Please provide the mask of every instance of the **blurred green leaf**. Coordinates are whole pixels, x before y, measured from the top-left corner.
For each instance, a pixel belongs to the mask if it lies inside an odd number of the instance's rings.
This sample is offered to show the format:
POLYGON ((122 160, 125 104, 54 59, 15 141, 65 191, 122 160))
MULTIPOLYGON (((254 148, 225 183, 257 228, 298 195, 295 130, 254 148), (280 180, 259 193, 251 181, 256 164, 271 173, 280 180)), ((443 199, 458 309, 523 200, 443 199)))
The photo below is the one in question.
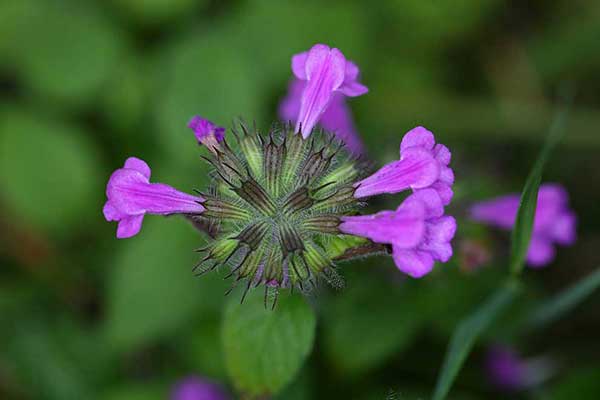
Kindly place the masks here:
POLYGON ((578 282, 561 292, 532 311, 527 323, 528 327, 532 329, 538 329, 557 320, 569 312, 590 295, 600 286, 600 269, 597 269, 595 272, 583 278, 578 282))
POLYGON ((360 374, 371 368, 376 367, 393 355, 411 344, 423 321, 423 314, 418 302, 416 287, 398 283, 395 287, 384 282, 363 276, 364 279, 350 281, 345 289, 336 295, 324 309, 323 333, 324 349, 331 363, 343 374, 360 374))
POLYGON ((249 293, 244 304, 239 304, 239 299, 232 297, 225 311, 222 334, 227 368, 236 388, 241 392, 251 395, 267 395, 277 393, 291 381, 300 369, 313 346, 316 322, 316 318, 312 309, 300 295, 291 295, 281 292, 279 301, 274 310, 266 309, 263 303, 262 289, 249 293))
POLYGON ((34 12, 29 15, 27 22, 29 28, 19 36, 22 48, 20 72, 23 76, 25 83, 37 93, 54 99, 65 100, 74 105, 85 103, 92 98, 106 81, 113 69, 117 67, 122 48, 121 38, 124 38, 101 11, 90 3, 84 3, 68 1, 59 2, 38 2, 34 12))
POLYGON ((136 22, 146 25, 159 25, 185 15, 194 13, 199 8, 204 6, 207 0, 112 0, 112 3, 130 17, 136 22))
POLYGON ((567 115, 567 110, 564 109, 558 112, 550 128, 550 131, 542 149, 527 179, 521 195, 520 203, 512 233, 511 244, 510 270, 513 276, 518 276, 523 270, 532 232, 536 210, 538 194, 538 190, 541 182, 543 170, 552 150, 554 149, 564 134, 567 115))
POLYGON ((82 215, 100 216, 102 189, 98 156, 88 133, 75 126, 49 119, 31 110, 7 108, 0 108, 0 179, 2 183, 2 199, 16 215, 18 219, 22 219, 33 225, 42 227, 53 233, 62 233, 87 220, 82 215))
POLYGON ((517 282, 509 281, 503 285, 484 303, 473 313, 463 320, 458 326, 450 341, 445 358, 444 363, 439 373, 432 400, 441 400, 445 399, 456 377, 477 339, 503 310, 510 304, 518 292, 519 287, 517 282))
POLYGON ((122 60, 120 68, 112 73, 104 87, 102 101, 102 110, 108 122, 119 134, 112 137, 111 143, 122 143, 120 136, 134 137, 138 141, 137 145, 144 141, 147 134, 146 128, 142 123, 143 116, 145 109, 148 105, 147 99, 148 93, 147 72, 141 62, 132 54, 128 59, 122 60))
POLYGON ((165 389, 164 387, 152 384, 151 385, 145 384, 131 384, 125 386, 109 389, 102 392, 104 393, 98 397, 102 400, 165 400, 165 389))
POLYGON ((581 400, 596 400, 600 391, 600 368, 587 368, 576 370, 570 373, 564 378, 552 386, 548 391, 547 399, 554 400, 570 400, 574 399, 581 400))
POLYGON ((188 336, 184 338, 182 343, 177 345, 191 370, 203 376, 224 380, 227 376, 224 357, 221 332, 221 314, 208 315, 197 323, 195 327, 187 330, 188 336))
POLYGON ((76 400, 93 398, 94 388, 106 376, 107 354, 105 344, 92 332, 84 331, 71 322, 55 316, 56 321, 49 323, 40 315, 35 318, 17 320, 15 328, 3 352, 3 357, 7 357, 12 362, 15 374, 25 391, 36 399, 76 400))
POLYGON ((198 278, 193 276, 191 269, 198 257, 192 250, 201 244, 200 236, 187 222, 176 218, 164 218, 153 216, 146 216, 143 229, 136 237, 121 241, 114 240, 114 248, 120 251, 114 263, 111 278, 108 283, 106 334, 117 349, 125 349, 134 348, 173 333, 182 326, 189 325, 195 316, 199 316, 219 309, 226 288, 222 279, 215 272, 198 278))

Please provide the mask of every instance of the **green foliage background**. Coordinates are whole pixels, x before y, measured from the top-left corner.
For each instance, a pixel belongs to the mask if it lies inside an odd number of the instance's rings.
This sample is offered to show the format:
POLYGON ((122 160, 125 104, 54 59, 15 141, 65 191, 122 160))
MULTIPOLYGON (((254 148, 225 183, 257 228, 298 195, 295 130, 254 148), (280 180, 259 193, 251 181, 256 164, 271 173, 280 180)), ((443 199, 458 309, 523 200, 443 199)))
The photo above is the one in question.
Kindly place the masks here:
MULTIPOLYGON (((600 297, 592 295, 565 318, 518 335, 518 318, 537 309, 539 302, 589 274, 600 262, 597 250, 600 245, 600 171, 595 167, 600 149, 600 4, 596 1, 529 1, 473 0, 453 1, 387 0, 375 2, 352 1, 66 0, 3 0, 0 6, 0 399, 63 399, 148 400, 167 398, 170 387, 180 378, 195 373, 226 385, 234 396, 276 392, 276 399, 385 399, 391 392, 401 399, 429 398, 449 339, 456 325, 499 286, 508 272, 508 235, 481 228, 465 219, 467 205, 477 199, 521 190, 554 114, 557 89, 568 82, 577 91, 564 138, 546 165, 544 181, 557 181, 568 187, 579 221, 577 245, 559 249, 556 261, 544 270, 524 270, 524 292, 475 347, 449 397, 455 399, 506 399, 486 382, 482 367, 486 346, 497 341, 513 343, 525 356, 552 355, 560 366, 555 376, 537 391, 510 395, 522 399, 599 399, 600 297), (321 288, 307 299, 283 298, 279 308, 270 315, 255 296, 239 307, 239 291, 223 296, 229 285, 218 272, 195 279, 190 271, 201 236, 182 219, 148 217, 139 236, 123 241, 114 238, 115 226, 104 221, 101 212, 107 178, 129 155, 144 158, 153 169, 153 180, 167 182, 186 191, 206 185, 207 167, 186 124, 191 115, 199 114, 226 126, 238 115, 268 128, 291 76, 290 57, 319 41, 337 47, 360 65, 368 95, 349 101, 370 156, 380 164, 395 158, 402 133, 422 123, 452 149, 457 193, 449 212, 460 220, 453 260, 419 281, 405 278, 386 257, 342 264, 345 289, 321 288), (465 247, 473 242, 491 254, 490 262, 472 271, 465 247)), ((383 198, 372 209, 396 207, 395 200, 383 198)))

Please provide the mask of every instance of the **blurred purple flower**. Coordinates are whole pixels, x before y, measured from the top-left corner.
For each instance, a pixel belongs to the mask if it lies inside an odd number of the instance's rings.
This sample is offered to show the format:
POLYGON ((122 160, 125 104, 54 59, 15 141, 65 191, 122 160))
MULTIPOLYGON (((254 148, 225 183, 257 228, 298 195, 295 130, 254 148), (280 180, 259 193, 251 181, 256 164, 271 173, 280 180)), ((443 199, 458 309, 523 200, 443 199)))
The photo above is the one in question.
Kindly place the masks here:
MULTIPOLYGON (((568 194, 562 186, 557 184, 542 184, 539 190, 532 236, 527 256, 527 262, 532 267, 541 267, 546 265, 554 259, 555 255, 554 243, 562 245, 572 245, 576 239, 576 216, 569 206, 568 194)), ((512 194, 478 203, 471 208, 470 213, 472 219, 505 229, 512 229, 515 221, 520 199, 520 194, 512 194)))
POLYGON ((107 221, 118 221, 117 238, 126 238, 135 236, 140 230, 145 213, 164 215, 177 213, 198 214, 204 212, 204 208, 200 203, 205 200, 200 197, 191 195, 181 192, 166 184, 149 182, 151 171, 148 165, 142 160, 131 156, 126 161, 123 168, 117 169, 111 176, 107 184, 106 193, 108 199, 104 205, 103 212, 107 221))
MULTIPOLYGON (((323 113, 318 123, 324 130, 334 133, 347 147, 350 152, 355 155, 360 155, 364 153, 364 146, 356 129, 352 118, 351 111, 346 103, 345 96, 341 93, 334 93, 330 103, 323 113)), ((289 85, 287 95, 281 102, 279 106, 279 115, 282 120, 296 122, 299 113, 302 94, 306 86, 306 82, 295 78, 289 85)))
POLYGON ((340 50, 336 48, 332 49, 323 44, 316 44, 307 52, 297 54, 292 57, 292 70, 296 78, 305 83, 300 99, 300 105, 296 120, 296 132, 301 132, 304 138, 308 137, 317 123, 332 101, 336 92, 351 97, 363 95, 368 91, 367 87, 358 82, 359 69, 355 64, 347 60, 340 50))
POLYGON ((199 116, 195 116, 188 122, 188 127, 193 130, 194 133, 199 144, 205 145, 210 151, 214 151, 215 146, 224 139, 225 129, 216 125, 210 121, 199 116))
POLYGON ((172 400, 226 400, 230 398, 221 386, 205 379, 195 376, 191 376, 178 381, 172 390, 170 398, 172 400))
POLYGON ((395 211, 383 211, 373 215, 343 217, 339 228, 342 232, 368 238, 375 242, 392 245, 393 258, 398 268, 403 272, 415 278, 422 277, 431 271, 435 261, 447 262, 451 257, 453 252, 450 242, 454 236, 456 228, 456 223, 453 217, 444 216, 444 210, 443 203, 438 193, 432 189, 426 189, 417 192, 408 197, 395 211))
POLYGON ((514 349, 506 346, 496 345, 488 350, 485 359, 485 371, 490 383, 499 389, 506 391, 517 391, 533 387, 543 382, 553 375, 556 371, 556 365, 554 361, 547 357, 539 357, 531 359, 522 359, 514 349))
POLYGON ((384 193, 392 194, 400 192, 410 188, 414 190, 429 188, 436 190, 444 205, 449 204, 453 195, 451 187, 454 182, 453 170, 448 167, 451 158, 451 154, 448 148, 441 144, 436 144, 434 136, 431 132, 420 126, 406 133, 401 143, 400 150, 400 160, 392 162, 384 166, 372 175, 355 184, 356 189, 355 197, 362 198, 384 193))

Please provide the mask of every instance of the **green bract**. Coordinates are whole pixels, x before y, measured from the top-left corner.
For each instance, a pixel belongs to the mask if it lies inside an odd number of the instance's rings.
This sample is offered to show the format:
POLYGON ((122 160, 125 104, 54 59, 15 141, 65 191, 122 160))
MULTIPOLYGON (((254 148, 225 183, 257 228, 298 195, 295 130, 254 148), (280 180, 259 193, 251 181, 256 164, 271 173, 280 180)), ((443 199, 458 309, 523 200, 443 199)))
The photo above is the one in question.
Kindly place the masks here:
POLYGON ((298 287, 302 291, 309 290, 321 277, 336 287, 342 283, 335 270, 333 261, 347 249, 365 243, 362 238, 358 244, 355 237, 348 237, 337 230, 341 216, 355 214, 363 204, 354 197, 353 183, 364 175, 367 169, 363 163, 347 153, 331 134, 320 132, 305 140, 288 125, 279 126, 264 136, 255 129, 250 129, 240 123, 240 133, 235 132, 240 151, 233 151, 226 141, 220 142, 207 160, 214 166, 213 183, 207 192, 203 194, 205 211, 199 216, 190 217, 210 235, 208 245, 197 251, 207 253, 195 268, 200 275, 221 265, 227 266, 236 283, 242 279, 246 280, 246 291, 261 284, 265 285, 265 293, 270 290, 276 293, 278 288, 298 287))

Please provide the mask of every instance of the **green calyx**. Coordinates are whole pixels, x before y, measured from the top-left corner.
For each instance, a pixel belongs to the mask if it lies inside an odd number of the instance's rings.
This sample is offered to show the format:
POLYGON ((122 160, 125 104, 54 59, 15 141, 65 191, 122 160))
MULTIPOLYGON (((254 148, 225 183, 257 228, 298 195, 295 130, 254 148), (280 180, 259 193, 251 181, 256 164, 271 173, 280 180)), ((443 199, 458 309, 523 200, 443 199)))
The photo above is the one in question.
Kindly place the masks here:
POLYGON ((339 287, 341 280, 335 270, 333 259, 340 254, 340 243, 348 243, 353 246, 364 244, 366 240, 344 235, 337 229, 342 216, 355 214, 361 207, 361 202, 354 198, 354 183, 366 173, 365 165, 347 153, 331 134, 315 132, 307 139, 295 133, 290 125, 279 126, 263 137, 256 129, 250 130, 241 123, 239 133, 234 130, 239 150, 232 150, 225 140, 213 149, 211 158, 206 158, 214 167, 214 181, 208 192, 202 194, 206 210, 201 217, 211 229, 208 245, 198 251, 205 253, 205 257, 196 265, 195 270, 200 274, 222 265, 227 266, 236 283, 245 279, 247 290, 262 284, 269 290, 280 288, 296 287, 303 291, 310 289, 321 279, 339 287))

